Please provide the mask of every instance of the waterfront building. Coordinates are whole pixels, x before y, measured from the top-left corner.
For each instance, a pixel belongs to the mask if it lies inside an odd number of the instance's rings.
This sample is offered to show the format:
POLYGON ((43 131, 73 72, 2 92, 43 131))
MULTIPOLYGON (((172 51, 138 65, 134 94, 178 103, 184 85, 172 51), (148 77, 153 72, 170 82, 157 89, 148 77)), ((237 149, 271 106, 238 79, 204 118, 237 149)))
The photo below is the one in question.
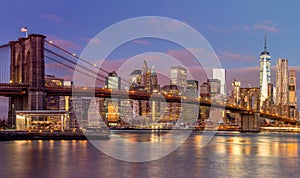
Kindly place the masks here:
POLYGON ((265 34, 264 43, 264 50, 265 51, 261 52, 259 59, 260 59, 259 73, 260 77, 260 87, 261 91, 260 95, 261 97, 260 102, 260 106, 262 106, 263 101, 265 101, 268 97, 268 84, 271 83, 271 57, 269 52, 267 52, 266 47, 266 36, 265 34))
POLYGON ((178 88, 180 93, 184 92, 186 90, 187 74, 187 70, 184 68, 180 66, 171 66, 170 71, 170 77, 171 81, 170 84, 173 85, 177 85, 178 88))
POLYGON ((226 70, 222 68, 213 68, 213 79, 216 79, 220 80, 220 94, 223 94, 221 95, 226 96, 226 85, 225 87, 226 83, 226 70))

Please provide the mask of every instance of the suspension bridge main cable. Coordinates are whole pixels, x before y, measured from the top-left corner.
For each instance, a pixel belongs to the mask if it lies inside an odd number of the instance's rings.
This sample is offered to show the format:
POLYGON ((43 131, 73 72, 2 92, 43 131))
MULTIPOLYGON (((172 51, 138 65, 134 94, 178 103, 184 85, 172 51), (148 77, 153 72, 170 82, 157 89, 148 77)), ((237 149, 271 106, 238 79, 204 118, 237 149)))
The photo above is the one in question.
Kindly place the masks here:
MULTIPOLYGON (((91 69, 80 64, 78 64, 75 62, 57 53, 52 51, 52 50, 45 48, 44 49, 44 50, 64 60, 74 65, 82 68, 92 73, 105 79, 107 77, 103 75, 98 73, 91 69)), ((75 71, 75 68, 74 69, 75 71)))
MULTIPOLYGON (((75 55, 72 53, 54 44, 53 43, 46 40, 45 41, 45 42, 54 47, 55 47, 69 55, 79 60, 84 62, 93 67, 106 73, 108 74, 111 73, 106 70, 102 68, 98 67, 95 65, 91 63, 86 60, 81 58, 76 55, 75 55)), ((129 84, 129 81, 125 80, 126 79, 121 78, 122 81, 126 82, 126 84, 129 84)))
MULTIPOLYGON (((45 56, 45 57, 51 60, 64 66, 72 70, 74 70, 76 69, 62 62, 60 62, 60 61, 46 55, 45 56)), ((98 78, 95 78, 95 77, 80 70, 76 70, 80 73, 83 74, 92 78, 101 82, 104 82, 105 84, 105 81, 98 78)))

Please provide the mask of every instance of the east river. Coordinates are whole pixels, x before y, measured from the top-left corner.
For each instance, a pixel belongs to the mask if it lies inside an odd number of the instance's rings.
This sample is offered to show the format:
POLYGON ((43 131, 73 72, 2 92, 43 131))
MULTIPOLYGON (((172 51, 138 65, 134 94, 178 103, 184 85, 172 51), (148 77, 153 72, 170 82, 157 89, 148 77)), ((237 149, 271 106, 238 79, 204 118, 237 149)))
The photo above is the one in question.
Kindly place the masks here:
MULTIPOLYGON (((287 177, 300 177, 300 134, 290 133, 250 133, 228 132, 218 132, 207 145, 203 146, 199 145, 202 135, 198 132, 193 132, 189 138, 177 149, 163 157, 155 160, 143 162, 131 162, 119 160, 105 154, 88 141, 14 141, 6 141, 0 142, 0 177, 78 177, 178 177, 287 177)), ((124 138, 132 139, 133 141, 151 142, 151 138, 159 139, 160 135, 153 133, 142 134, 138 133, 121 133, 120 135, 124 138)), ((163 144, 170 144, 177 140, 165 140, 163 144)), ((116 146, 111 146, 109 150, 117 150, 116 146)), ((128 155, 135 151, 128 149, 128 155)), ((111 142, 113 140, 107 140, 100 143, 111 142)))

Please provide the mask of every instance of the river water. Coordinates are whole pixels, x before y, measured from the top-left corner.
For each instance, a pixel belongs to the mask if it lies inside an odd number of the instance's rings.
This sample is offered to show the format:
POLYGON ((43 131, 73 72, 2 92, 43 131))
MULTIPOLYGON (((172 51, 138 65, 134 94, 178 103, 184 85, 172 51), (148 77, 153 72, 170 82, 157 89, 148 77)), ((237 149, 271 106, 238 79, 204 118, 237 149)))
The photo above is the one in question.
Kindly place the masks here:
MULTIPOLYGON (((202 136, 199 132, 193 132, 191 136, 175 151, 162 158, 156 160, 145 162, 133 162, 121 161, 106 155, 97 149, 88 141, 12 141, 0 142, 0 177, 110 177, 206 177, 300 177, 300 164, 299 153, 300 135, 291 133, 253 133, 243 134, 236 132, 218 132, 206 146, 200 147, 199 142, 202 136)), ((157 133, 144 134, 132 133, 122 133, 124 137, 136 138, 157 136, 157 133)), ((112 151, 117 148, 111 147, 112 151)))

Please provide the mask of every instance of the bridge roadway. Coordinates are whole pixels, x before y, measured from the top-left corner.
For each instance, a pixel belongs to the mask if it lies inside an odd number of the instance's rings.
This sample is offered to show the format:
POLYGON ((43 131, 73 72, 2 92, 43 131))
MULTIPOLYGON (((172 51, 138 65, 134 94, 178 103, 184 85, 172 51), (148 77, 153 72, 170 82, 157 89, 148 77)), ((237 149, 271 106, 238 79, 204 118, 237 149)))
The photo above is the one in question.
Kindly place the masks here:
MULTIPOLYGON (((46 92, 47 96, 74 96, 83 97, 81 96, 91 97, 118 98, 122 99, 145 100, 157 100, 169 102, 185 103, 190 104, 197 104, 203 106, 213 107, 232 111, 233 112, 242 112, 250 114, 254 114, 256 112, 251 109, 243 107, 239 105, 235 105, 228 103, 220 101, 213 101, 205 99, 187 97, 185 96, 176 96, 168 94, 158 93, 149 93, 141 91, 121 90, 116 90, 104 88, 84 87, 67 87, 47 86, 41 90, 43 90, 46 92)), ((27 95, 29 89, 30 91, 31 89, 28 84, 14 84, 0 83, 0 96, 11 97, 9 96, 27 95)), ((280 116, 275 114, 260 112, 260 116, 269 119, 282 121, 286 123, 296 123, 296 120, 292 120, 284 116, 280 116)))

